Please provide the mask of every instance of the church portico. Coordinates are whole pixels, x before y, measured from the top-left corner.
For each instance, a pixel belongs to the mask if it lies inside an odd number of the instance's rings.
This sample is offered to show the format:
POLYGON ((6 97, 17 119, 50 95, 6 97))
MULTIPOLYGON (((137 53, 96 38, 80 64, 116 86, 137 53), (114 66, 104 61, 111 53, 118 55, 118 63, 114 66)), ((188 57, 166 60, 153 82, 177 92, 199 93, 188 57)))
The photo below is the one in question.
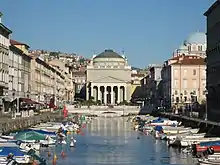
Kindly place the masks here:
POLYGON ((99 101, 103 104, 110 104, 115 105, 120 103, 121 102, 125 101, 129 102, 130 100, 131 76, 131 68, 128 64, 127 58, 118 54, 112 50, 106 50, 95 57, 94 55, 90 62, 87 66, 87 79, 86 98, 88 101, 92 97, 95 101, 99 101))
POLYGON ((126 90, 126 84, 116 85, 118 86, 113 85, 97 84, 92 84, 87 87, 87 96, 88 94, 90 98, 94 98, 94 101, 99 101, 103 104, 110 104, 114 105, 124 101, 125 100, 126 100, 125 94, 126 95, 125 88, 126 90), (92 92, 89 92, 90 91, 92 92))

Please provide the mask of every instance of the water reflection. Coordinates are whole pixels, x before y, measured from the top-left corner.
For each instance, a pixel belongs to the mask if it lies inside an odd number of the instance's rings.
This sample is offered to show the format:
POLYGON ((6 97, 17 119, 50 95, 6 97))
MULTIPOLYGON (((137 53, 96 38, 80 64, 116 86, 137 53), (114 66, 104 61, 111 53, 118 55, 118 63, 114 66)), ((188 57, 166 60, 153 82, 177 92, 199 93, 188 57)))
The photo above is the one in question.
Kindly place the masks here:
POLYGON ((60 150, 56 149, 56 152, 59 158, 57 164, 68 165, 72 164, 83 165, 108 165, 112 164, 117 165, 141 165, 145 164, 154 165, 167 165, 171 164, 180 165, 185 165, 192 164, 192 158, 186 155, 179 154, 179 151, 171 148, 169 149, 164 141, 156 140, 150 136, 146 136, 136 132, 132 130, 131 123, 127 122, 127 120, 122 118, 96 118, 88 125, 84 136, 77 136, 77 145, 75 149, 66 148, 67 156, 65 159, 59 156, 62 148, 60 150), (138 136, 141 139, 137 139, 138 136))

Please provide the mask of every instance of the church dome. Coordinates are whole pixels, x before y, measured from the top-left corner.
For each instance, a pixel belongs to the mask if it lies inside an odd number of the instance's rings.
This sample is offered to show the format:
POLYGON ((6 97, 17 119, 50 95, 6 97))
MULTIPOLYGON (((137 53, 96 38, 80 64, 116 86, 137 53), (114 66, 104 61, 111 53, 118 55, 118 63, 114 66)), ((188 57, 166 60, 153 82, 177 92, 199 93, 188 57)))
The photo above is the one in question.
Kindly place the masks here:
POLYGON ((178 49, 179 50, 188 50, 187 46, 183 44, 181 44, 178 49))
POLYGON ((101 58, 122 58, 122 59, 124 58, 117 53, 110 49, 108 49, 98 55, 94 57, 96 58, 94 59, 101 58))
POLYGON ((198 32, 191 34, 188 38, 188 39, 184 41, 184 43, 185 45, 190 44, 202 44, 203 45, 207 43, 206 38, 206 34, 202 32, 198 32))

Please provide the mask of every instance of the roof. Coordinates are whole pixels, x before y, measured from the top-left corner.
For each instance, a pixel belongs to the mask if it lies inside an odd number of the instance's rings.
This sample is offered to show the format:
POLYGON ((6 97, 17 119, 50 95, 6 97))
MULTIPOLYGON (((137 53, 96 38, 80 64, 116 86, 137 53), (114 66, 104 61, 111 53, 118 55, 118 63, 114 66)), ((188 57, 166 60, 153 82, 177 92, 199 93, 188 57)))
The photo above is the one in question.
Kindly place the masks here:
POLYGON ((4 25, 1 23, 0 24, 0 28, 4 29, 5 31, 6 29, 6 32, 10 33, 8 34, 12 33, 12 31, 4 25))
POLYGON ((16 47, 17 46, 11 45, 9 47, 11 51, 15 51, 16 52, 22 56, 27 57, 30 59, 32 59, 32 57, 28 55, 23 53, 23 51, 16 47))
POLYGON ((110 49, 108 49, 106 50, 95 57, 96 58, 124 58, 121 56, 117 53, 110 49))
POLYGON ((28 47, 29 48, 30 48, 27 44, 19 42, 14 40, 10 40, 10 44, 13 45, 24 45, 28 47))
POLYGON ((170 60, 177 60, 177 61, 171 64, 172 65, 206 65, 205 60, 204 58, 195 56, 178 56, 178 59, 176 57, 170 60))
POLYGON ((220 4, 220 0, 216 0, 216 2, 215 3, 210 6, 212 7, 208 7, 210 8, 203 14, 206 16, 207 16, 220 4))
POLYGON ((184 42, 185 45, 190 44, 203 44, 203 45, 207 43, 206 38, 206 34, 202 32, 194 32, 196 33, 192 33, 184 42))

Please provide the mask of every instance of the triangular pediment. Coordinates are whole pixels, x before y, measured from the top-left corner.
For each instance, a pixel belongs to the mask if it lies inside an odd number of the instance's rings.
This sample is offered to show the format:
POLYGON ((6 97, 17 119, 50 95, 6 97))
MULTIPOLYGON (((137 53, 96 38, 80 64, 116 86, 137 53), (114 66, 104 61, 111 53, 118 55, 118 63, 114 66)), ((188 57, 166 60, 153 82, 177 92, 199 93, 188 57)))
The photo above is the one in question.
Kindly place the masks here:
POLYGON ((97 79, 91 82, 96 83, 124 83, 127 81, 119 79, 111 76, 107 76, 105 77, 104 77, 97 79))

